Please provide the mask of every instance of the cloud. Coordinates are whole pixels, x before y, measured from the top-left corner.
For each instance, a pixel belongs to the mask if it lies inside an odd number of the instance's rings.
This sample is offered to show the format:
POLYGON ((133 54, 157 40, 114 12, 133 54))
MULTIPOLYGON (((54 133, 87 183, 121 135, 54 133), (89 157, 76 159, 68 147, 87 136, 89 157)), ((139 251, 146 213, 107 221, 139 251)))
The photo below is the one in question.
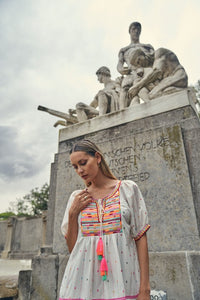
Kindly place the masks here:
POLYGON ((34 175, 38 172, 39 168, 38 162, 30 155, 18 145, 16 136, 17 134, 17 130, 11 127, 1 126, 0 129, 0 142, 1 146, 0 151, 0 174, 1 178, 7 181, 12 180, 19 178, 30 177, 34 175))

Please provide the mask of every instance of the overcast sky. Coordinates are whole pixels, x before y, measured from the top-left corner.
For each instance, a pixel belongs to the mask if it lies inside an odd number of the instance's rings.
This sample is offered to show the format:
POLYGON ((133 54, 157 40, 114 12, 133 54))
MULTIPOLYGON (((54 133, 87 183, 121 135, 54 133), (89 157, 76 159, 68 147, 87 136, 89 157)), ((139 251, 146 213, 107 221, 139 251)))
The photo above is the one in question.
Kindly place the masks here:
POLYGON ((180 62, 185 68, 189 78, 189 84, 195 84, 200 77, 200 0, 194 0, 100 0, 0 0, 0 96, 1 102, 0 113, 0 212, 6 211, 10 202, 25 195, 33 188, 42 186, 45 182, 49 183, 50 171, 50 165, 57 151, 58 135, 59 128, 53 128, 57 118, 37 110, 37 106, 41 105, 67 112, 69 108, 73 108, 77 102, 85 102, 89 104, 93 97, 102 86, 98 83, 95 73, 98 68, 104 65, 110 68, 113 79, 120 75, 116 69, 119 49, 129 44, 128 26, 132 21, 140 21, 142 26, 141 42, 152 44, 154 48, 164 47, 173 51, 178 57, 180 62))

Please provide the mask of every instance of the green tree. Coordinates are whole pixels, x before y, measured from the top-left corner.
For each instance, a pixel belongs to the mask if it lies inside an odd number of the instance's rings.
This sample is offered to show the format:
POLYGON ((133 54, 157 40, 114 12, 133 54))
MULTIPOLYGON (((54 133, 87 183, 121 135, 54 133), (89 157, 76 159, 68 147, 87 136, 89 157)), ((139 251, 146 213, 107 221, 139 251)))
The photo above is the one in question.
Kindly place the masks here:
POLYGON ((31 204, 33 215, 40 215, 42 212, 43 211, 47 210, 48 206, 49 194, 49 186, 46 182, 41 188, 40 191, 38 188, 32 189, 29 195, 24 196, 24 199, 28 199, 26 200, 31 204))
POLYGON ((4 213, 0 213, 0 220, 5 220, 13 216, 15 216, 15 213, 11 212, 2 212, 4 213))
POLYGON ((46 182, 40 189, 37 187, 31 190, 29 194, 27 194, 21 199, 17 199, 17 202, 13 203, 10 204, 9 211, 15 211, 17 216, 32 216, 39 215, 43 212, 41 211, 47 210, 48 206, 49 194, 49 186, 46 182))

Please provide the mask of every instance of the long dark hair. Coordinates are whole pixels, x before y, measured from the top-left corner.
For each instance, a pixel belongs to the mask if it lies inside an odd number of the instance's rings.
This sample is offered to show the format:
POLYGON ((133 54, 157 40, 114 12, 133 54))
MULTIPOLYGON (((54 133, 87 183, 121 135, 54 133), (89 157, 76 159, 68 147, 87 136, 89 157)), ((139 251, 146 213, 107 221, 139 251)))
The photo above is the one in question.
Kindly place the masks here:
POLYGON ((70 152, 71 155, 74 152, 82 151, 86 153, 91 156, 95 157, 95 153, 97 152, 99 153, 101 157, 101 161, 99 165, 100 168, 103 174, 107 177, 113 179, 117 179, 112 172, 109 167, 105 160, 105 159, 101 151, 97 146, 96 144, 89 140, 81 140, 74 144, 70 152))

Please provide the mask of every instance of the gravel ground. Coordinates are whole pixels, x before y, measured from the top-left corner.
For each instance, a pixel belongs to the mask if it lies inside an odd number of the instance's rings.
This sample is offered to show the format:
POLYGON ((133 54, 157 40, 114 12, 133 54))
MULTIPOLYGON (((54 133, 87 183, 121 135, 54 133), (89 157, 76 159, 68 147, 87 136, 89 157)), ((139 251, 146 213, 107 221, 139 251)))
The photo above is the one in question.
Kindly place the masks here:
POLYGON ((18 290, 18 279, 19 271, 22 270, 30 270, 31 268, 31 260, 14 260, 0 259, 0 299, 6 297, 12 297, 17 296, 18 290))

